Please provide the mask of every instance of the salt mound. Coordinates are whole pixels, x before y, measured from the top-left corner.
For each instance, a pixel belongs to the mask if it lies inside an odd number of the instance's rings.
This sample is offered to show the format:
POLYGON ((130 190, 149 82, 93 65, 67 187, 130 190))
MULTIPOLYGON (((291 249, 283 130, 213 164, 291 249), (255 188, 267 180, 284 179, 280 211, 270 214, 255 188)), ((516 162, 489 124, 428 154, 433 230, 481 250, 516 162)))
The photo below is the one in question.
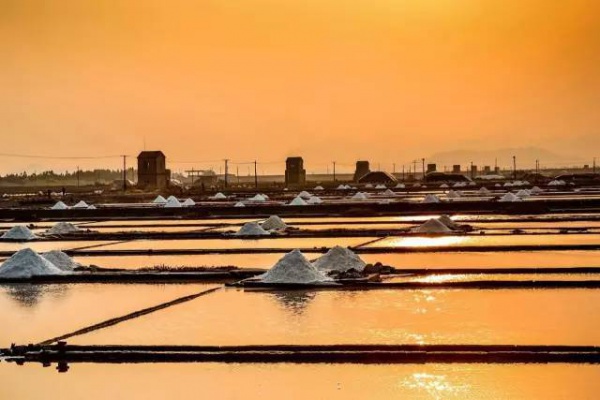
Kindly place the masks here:
POLYGON ((523 190, 519 190, 516 194, 516 196, 522 198, 530 196, 531 193, 527 190, 525 189, 521 189, 523 190))
POLYGON ((238 202, 233 206, 236 207, 245 207, 245 204, 242 202, 238 202))
POLYGON ((440 203, 440 199, 435 195, 431 194, 429 194, 425 196, 425 197, 422 201, 422 203, 440 203))
POLYGON ((90 210, 94 210, 97 208, 93 205, 91 205, 86 209, 90 210))
POLYGON ((335 189, 340 190, 344 190, 346 189, 345 185, 341 184, 335 189))
POLYGON ((316 191, 322 191, 325 189, 321 186, 317 186, 313 189, 316 191))
POLYGON ((368 189, 374 188, 373 187, 373 185, 369 183, 367 183, 364 187, 368 189))
POLYGON ((48 252, 42 253, 41 256, 50 262, 59 269, 63 271, 72 271, 76 268, 80 266, 80 264, 76 262, 69 256, 65 253, 59 250, 53 250, 48 252))
POLYGON ((256 222, 248 222, 242 226, 239 231, 233 235, 240 236, 261 236, 270 235, 270 233, 264 229, 256 222))
POLYGON ((80 232, 79 228, 73 224, 69 222, 59 222, 45 232, 48 234, 55 235, 60 235, 73 233, 80 232))
POLYGON ((396 194, 391 189, 387 189, 387 190, 383 192, 383 195, 388 196, 395 196, 396 194))
POLYGON ((362 201, 369 199, 368 198, 366 193, 358 192, 350 198, 353 200, 362 201))
POLYGON ((469 182, 468 186, 476 186, 476 183, 471 181, 472 182, 469 182))
POLYGON ((181 205, 184 207, 191 207, 196 205, 195 201, 193 199, 189 198, 188 197, 181 205))
POLYGON ((511 187, 514 185, 510 182, 505 182, 503 186, 506 187, 511 187))
POLYGON ((288 227, 286 223, 278 216, 276 215, 272 215, 264 222, 261 224, 262 229, 269 231, 272 230, 283 230, 287 228, 288 227))
POLYGON ((503 186, 499 183, 496 183, 495 186, 496 187, 500 187, 503 186))
POLYGON ((531 193, 535 194, 539 194, 540 193, 544 191, 540 188, 541 187, 535 186, 531 189, 531 193))
POLYGON ((401 183, 399 183, 394 187, 398 189, 403 189, 405 188, 405 184, 401 183))
POLYGON ((182 206, 178 199, 173 196, 170 196, 164 206, 166 208, 181 208, 182 206))
POLYGON ((498 201, 503 202, 518 202, 523 201, 518 197, 514 195, 515 194, 508 192, 510 193, 507 193, 498 201))
POLYGON ((288 205, 293 206, 304 206, 308 204, 300 197, 298 196, 294 198, 288 205))
POLYGON ((490 191, 485 187, 481 187, 478 192, 480 193, 478 194, 482 194, 485 195, 490 193, 490 191))
POLYGON ((68 207, 63 201, 59 201, 56 203, 51 208, 51 210, 64 210, 68 209, 68 207))
POLYGON ((212 196, 211 195, 210 199, 215 200, 222 200, 227 199, 227 196, 220 192, 219 192, 212 196))
POLYGON ((444 223, 437 219, 430 219, 421 225, 417 227, 412 228, 410 232, 417 233, 428 234, 451 233, 451 229, 447 227, 444 223))
POLYGON ((441 188, 449 188, 448 184, 444 183, 439 186, 441 188))
POLYGON ((307 202, 309 204, 314 205, 323 203, 322 199, 320 197, 316 196, 312 196, 307 202))
POLYGON ((447 215, 442 215, 442 216, 438 218, 438 220, 450 229, 455 230, 460 228, 460 226, 447 215))
POLYGON ((17 225, 19 226, 14 226, 8 231, 3 234, 0 239, 11 240, 19 240, 24 241, 37 239, 38 238, 28 227, 17 225))
POLYGON ((159 195, 153 200, 154 205, 155 204, 166 204, 167 202, 167 201, 163 196, 159 195))
POLYGON ((7 278, 31 278, 32 276, 51 275, 59 275, 64 273, 62 270, 30 248, 25 248, 15 253, 0 266, 0 277, 7 278))
POLYGON ((334 271, 345 272, 351 269, 359 271, 364 270, 366 263, 357 255, 354 252, 347 248, 339 246, 335 246, 322 256, 316 260, 313 264, 319 271, 334 271))
POLYGON ((382 184, 379 184, 375 186, 375 189, 385 189, 387 188, 386 185, 382 184))
POLYGON ((309 192, 305 191, 303 191, 299 193, 297 197, 299 197, 305 200, 307 200, 311 198, 312 196, 309 192))
POLYGON ((447 198, 452 199, 459 198, 461 197, 461 193, 458 191, 450 190, 447 195, 447 198))
POLYGON ((90 206, 84 201, 82 200, 80 201, 71 208, 75 209, 86 209, 90 206))
POLYGON ((256 194, 256 195, 249 199, 249 201, 262 202, 266 201, 267 200, 266 197, 260 194, 256 194))
POLYGON ((287 254, 276 263, 271 269, 261 276, 261 281, 265 283, 296 284, 314 284, 324 282, 330 282, 333 280, 326 276, 308 261, 300 251, 296 249, 287 254))
POLYGON ((420 183, 417 183, 413 184, 413 186, 414 188, 418 188, 422 186, 421 185, 420 183))

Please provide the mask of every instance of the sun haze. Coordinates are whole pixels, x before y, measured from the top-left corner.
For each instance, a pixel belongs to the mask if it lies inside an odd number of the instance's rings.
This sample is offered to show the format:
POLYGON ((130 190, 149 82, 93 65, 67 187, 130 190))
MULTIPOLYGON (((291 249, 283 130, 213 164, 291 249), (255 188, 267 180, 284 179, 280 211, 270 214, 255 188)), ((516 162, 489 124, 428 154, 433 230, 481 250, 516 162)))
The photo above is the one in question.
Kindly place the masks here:
MULTIPOLYGON (((447 150, 538 146, 551 151, 591 156, 600 144, 600 112, 600 5, 597 1, 487 0, 321 0, 139 1, 75 0, 53 1, 4 0, 0 14, 0 129, 4 153, 68 156, 134 155, 144 147, 163 150, 172 161, 217 159, 281 161, 288 155, 302 155, 311 170, 322 169, 333 159, 349 163, 361 157, 384 163, 401 162, 447 150)), ((74 168, 74 160, 27 160, 0 155, 0 173, 33 168, 74 168)), ((100 167, 107 161, 89 160, 80 162, 100 167)))

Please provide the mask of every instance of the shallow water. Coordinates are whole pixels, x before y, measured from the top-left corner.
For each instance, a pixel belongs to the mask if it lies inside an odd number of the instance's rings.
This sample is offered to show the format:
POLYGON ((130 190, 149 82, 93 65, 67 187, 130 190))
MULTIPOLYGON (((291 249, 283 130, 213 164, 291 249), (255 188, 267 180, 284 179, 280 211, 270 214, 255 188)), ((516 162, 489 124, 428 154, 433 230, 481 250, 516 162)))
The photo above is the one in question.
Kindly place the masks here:
POLYGON ((0 251, 15 251, 15 252, 24 248, 30 248, 38 252, 43 252, 53 250, 67 250, 92 246, 102 246, 118 242, 116 241, 106 241, 40 241, 18 242, 0 242, 0 251))
POLYGON ((597 328, 600 316, 600 291, 580 289, 542 290, 385 290, 361 291, 263 291, 235 289, 231 288, 112 327, 74 338, 70 342, 80 344, 179 344, 202 345, 291 344, 499 344, 593 345, 600 343, 600 332, 597 328), (232 322, 243 330, 232 328, 232 322))
POLYGON ((571 245, 600 244, 600 235, 594 234, 577 234, 557 235, 499 235, 487 236, 483 235, 479 236, 475 235, 467 236, 442 236, 430 237, 422 236, 400 237, 391 237, 385 238, 364 246, 369 248, 388 247, 431 247, 438 246, 449 247, 472 246, 508 246, 531 245, 571 245))

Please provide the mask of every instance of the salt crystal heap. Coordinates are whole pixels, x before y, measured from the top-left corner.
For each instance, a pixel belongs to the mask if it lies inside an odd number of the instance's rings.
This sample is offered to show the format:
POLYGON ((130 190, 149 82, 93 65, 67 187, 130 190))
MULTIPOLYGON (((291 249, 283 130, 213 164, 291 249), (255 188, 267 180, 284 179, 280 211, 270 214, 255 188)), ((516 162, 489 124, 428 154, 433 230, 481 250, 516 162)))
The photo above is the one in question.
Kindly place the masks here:
POLYGON ((227 196, 220 192, 219 192, 209 198, 212 200, 222 200, 227 199, 227 196))
POLYGON ((239 202, 235 203, 234 207, 245 207, 245 204, 242 202, 239 202))
POLYGON ((422 203, 440 203, 440 199, 435 195, 431 194, 429 194, 425 196, 425 197, 422 201, 422 203))
POLYGON ((260 202, 264 202, 268 199, 264 196, 265 195, 257 194, 256 195, 249 199, 248 199, 249 201, 260 202))
POLYGON ((482 195, 486 195, 490 193, 490 192, 486 187, 482 186, 478 191, 479 194, 482 195))
POLYGON ((462 197, 460 191, 458 191, 450 190, 447 195, 448 200, 449 199, 454 199, 462 197))
POLYGON ((323 202, 323 201, 320 197, 316 196, 312 196, 307 202, 309 204, 313 205, 322 204, 323 202))
POLYGON ((68 209, 68 206, 62 201, 58 201, 58 202, 54 204, 51 208, 51 210, 64 210, 68 209))
POLYGON ((520 189, 516 194, 516 196, 522 198, 528 197, 532 194, 526 189, 520 189))
POLYGON ((450 233, 453 231, 443 223, 437 219, 430 219, 421 225, 417 227, 411 228, 411 232, 415 233, 426 234, 445 234, 450 233))
POLYGON ((15 253, 0 266, 0 277, 5 278, 30 278, 33 276, 56 275, 65 274, 62 270, 30 248, 25 248, 15 253))
POLYGON ((303 191, 299 193, 297 197, 299 197, 305 200, 307 200, 311 198, 312 196, 309 192, 305 191, 303 191))
POLYGON ((78 227, 73 224, 69 222, 59 222, 46 231, 46 234, 55 235, 62 235, 74 233, 77 233, 81 231, 78 227))
POLYGON ((158 195, 153 201, 154 204, 166 204, 167 202, 167 201, 162 195, 158 195))
POLYGON ((306 201, 299 196, 295 197, 288 205, 293 206, 303 206, 307 205, 306 201))
POLYGON ((5 240, 26 241, 33 240, 38 238, 29 228, 25 226, 18 225, 12 227, 9 231, 5 232, 0 238, 1 239, 5 240))
POLYGON ((184 207, 192 207, 196 204, 194 200, 190 198, 188 198, 182 203, 180 204, 184 207))
POLYGON ((263 236, 270 235, 270 233, 264 229, 256 222, 248 222, 242 226, 239 231, 233 235, 240 236, 263 236))
POLYGON ((182 205, 179 200, 175 197, 174 196, 170 196, 164 206, 166 208, 181 208, 182 206, 182 205))
POLYGON ((325 188, 321 186, 317 186, 313 189, 316 191, 323 191, 324 189, 325 188))
POLYGON ((269 231, 274 230, 283 230, 287 229, 287 225, 280 217, 276 215, 272 215, 264 222, 261 224, 262 229, 269 231))
POLYGON ((88 209, 89 205, 84 201, 82 200, 80 201, 71 208, 75 209, 88 209))
POLYGON ((383 194, 383 195, 391 197, 397 195, 390 189, 385 190, 382 194, 383 194))
POLYGON ((399 183, 394 187, 398 189, 403 189, 405 188, 405 184, 401 183, 399 183))
POLYGON ((438 187, 443 188, 449 188, 448 184, 444 183, 443 183, 438 187))
POLYGON ((514 195, 515 194, 508 192, 510 193, 506 193, 499 201, 500 202, 518 202, 523 201, 518 197, 514 195))
POLYGON ((378 184, 375 186, 375 190, 376 189, 382 190, 387 188, 386 185, 382 184, 378 184))
POLYGON ((286 255, 282 258, 268 271, 260 277, 260 281, 264 283, 283 284, 316 284, 326 282, 332 282, 332 279, 326 276, 307 260, 301 252, 296 249, 286 255))
POLYGON ((358 201, 364 201, 368 199, 368 195, 366 193, 360 192, 358 192, 350 198, 353 200, 358 201))
POLYGON ((544 191, 540 188, 541 187, 535 186, 529 191, 533 194, 538 194, 544 191))
POLYGON ((55 266, 61 270, 66 272, 72 271, 76 268, 82 266, 76 262, 69 256, 65 253, 59 250, 53 250, 48 252, 42 253, 41 256, 50 262, 55 266))
POLYGON ((454 221, 447 215, 443 215, 437 219, 451 230, 456 230, 460 229, 460 225, 458 224, 454 221))
POLYGON ((316 260, 313 264, 318 270, 324 272, 331 271, 346 272, 352 269, 360 272, 364 270, 366 263, 357 255, 354 252, 347 248, 339 246, 336 246, 332 248, 325 254, 316 260))

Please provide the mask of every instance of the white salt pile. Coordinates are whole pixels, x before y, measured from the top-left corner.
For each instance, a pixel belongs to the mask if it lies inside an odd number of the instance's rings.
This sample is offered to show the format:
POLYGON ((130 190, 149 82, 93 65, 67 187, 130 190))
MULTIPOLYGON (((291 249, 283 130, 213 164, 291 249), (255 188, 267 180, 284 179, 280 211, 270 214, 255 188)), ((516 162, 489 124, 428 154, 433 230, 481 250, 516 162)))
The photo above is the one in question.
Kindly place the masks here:
POLYGON ((190 198, 188 198, 182 203, 180 204, 184 207, 192 207, 196 204, 194 200, 190 198))
POLYGON ((324 189, 325 188, 321 186, 317 186, 313 189, 316 191, 323 191, 324 189))
POLYGON ((335 189, 340 190, 345 190, 346 188, 344 184, 341 184, 335 189))
POLYGON ((447 198, 452 199, 460 198, 461 197, 461 193, 458 191, 450 190, 447 195, 447 198))
POLYGON ((154 205, 155 204, 166 204, 167 202, 167 201, 163 196, 159 195, 153 200, 154 205))
POLYGON ((312 196, 309 192, 305 191, 303 191, 299 193, 297 197, 299 197, 305 200, 307 200, 311 198, 312 196))
POLYGON ((353 200, 360 201, 362 201, 367 200, 368 198, 367 194, 362 192, 358 192, 350 198, 353 200))
POLYGON ((59 250, 53 250, 48 252, 42 253, 41 256, 50 262, 59 269, 63 271, 72 271, 76 268, 80 266, 80 264, 76 262, 69 256, 65 253, 59 250))
POLYGON ((548 186, 562 186, 566 185, 566 182, 562 180, 554 180, 550 182, 549 181, 548 186))
POLYGON ((386 185, 382 184, 378 184, 375 186, 375 190, 376 189, 382 190, 387 188, 386 185))
POLYGON ((0 266, 0 277, 7 278, 31 278, 32 276, 51 275, 56 275, 65 274, 62 270, 30 248, 26 248, 15 253, 0 266))
POLYGON ((369 189, 373 188, 373 185, 369 183, 368 182, 365 186, 365 188, 369 189))
POLYGON ((403 189, 405 188, 405 184, 401 183, 399 183, 394 187, 398 189, 403 189))
POLYGON ((94 210, 97 208, 93 205, 91 205, 86 209, 90 210, 94 210))
POLYGON ((68 206, 62 201, 58 201, 58 202, 54 204, 51 208, 51 210, 64 210, 68 209, 68 206))
POLYGON ((540 188, 541 187, 535 186, 531 189, 531 193, 534 194, 538 194, 544 191, 540 188))
POLYGON ((29 228, 25 226, 18 225, 12 227, 9 231, 5 232, 0 238, 6 240, 13 240, 24 241, 33 240, 38 238, 29 228))
POLYGON ((450 229, 455 230, 459 229, 461 227, 447 215, 442 215, 442 216, 438 218, 438 220, 450 229))
POLYGON ((449 188, 448 184, 444 183, 443 183, 438 187, 443 188, 449 188))
POLYGON ((322 204, 323 202, 321 198, 317 196, 313 196, 306 202, 309 204, 313 205, 322 204))
POLYGON ((84 201, 82 200, 80 201, 71 208, 75 209, 86 209, 90 206, 84 201))
POLYGON ((470 187, 475 186, 476 186, 476 183, 474 182, 469 182, 468 186, 472 186, 470 187))
POLYGON ((234 207, 245 207, 245 204, 242 202, 239 202, 235 203, 234 207))
POLYGON ((299 196, 295 197, 288 205, 293 206, 303 206, 307 205, 306 201, 299 196))
POLYGON ((170 196, 164 206, 166 208, 181 208, 182 206, 182 205, 178 199, 173 196, 170 196))
POLYGON ((435 195, 431 194, 427 194, 423 200, 422 199, 422 203, 440 203, 440 199, 435 195))
POLYGON ((500 187, 503 186, 499 183, 496 183, 495 186, 496 187, 500 187))
POLYGON ((332 282, 332 279, 326 276, 307 260, 301 252, 296 249, 286 255, 282 258, 268 271, 260 277, 260 281, 264 283, 285 284, 316 284, 324 282, 332 282))
POLYGON ((484 195, 486 195, 490 193, 490 189, 489 191, 486 187, 483 186, 478 190, 479 194, 484 195))
POLYGON ((505 182, 503 186, 506 187, 511 187, 514 185, 510 182, 505 182))
POLYGON ((518 197, 513 194, 514 193, 508 192, 510 193, 507 193, 498 201, 503 202, 518 202, 523 201, 518 197))
POLYGON ((383 195, 388 196, 393 196, 397 195, 390 189, 388 189, 383 192, 383 195))
POLYGON ((416 183, 412 186, 415 188, 417 188, 421 187, 421 184, 420 183, 416 183))
POLYGON ((363 271, 366 265, 366 263, 357 255, 354 252, 347 248, 339 246, 335 246, 322 256, 316 260, 313 264, 318 270, 326 272, 327 271, 334 271, 345 272, 351 269, 358 271, 363 271))
POLYGON ((276 215, 271 215, 267 220, 262 223, 261 227, 265 230, 269 231, 274 230, 284 230, 288 227, 286 223, 278 216, 276 215))
POLYGON ((260 194, 256 194, 256 195, 249 199, 249 201, 259 202, 263 202, 267 200, 268 199, 264 196, 260 194))
POLYGON ((438 219, 430 219, 417 227, 411 228, 411 232, 415 233, 426 234, 437 234, 450 233, 453 231, 438 219))
POLYGON ((76 233, 81 231, 77 226, 69 222, 59 222, 46 231, 46 234, 55 235, 62 235, 67 234, 76 233))
POLYGON ((256 222, 248 222, 242 226, 239 231, 233 235, 240 236, 261 236, 270 235, 270 233, 264 229, 256 222))
POLYGON ((528 190, 524 189, 520 189, 516 194, 516 196, 522 198, 529 197, 531 193, 528 190))
POLYGON ((209 198, 212 200, 222 200, 227 199, 227 196, 220 192, 219 192, 209 198))

